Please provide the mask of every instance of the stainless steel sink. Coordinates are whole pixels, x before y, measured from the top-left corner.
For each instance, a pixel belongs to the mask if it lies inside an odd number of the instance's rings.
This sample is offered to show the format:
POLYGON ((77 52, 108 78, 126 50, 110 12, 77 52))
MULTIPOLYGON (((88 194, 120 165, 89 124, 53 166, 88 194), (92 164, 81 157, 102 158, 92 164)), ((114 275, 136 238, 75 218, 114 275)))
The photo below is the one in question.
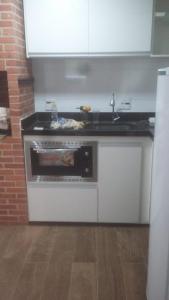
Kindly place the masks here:
POLYGON ((130 130, 133 126, 134 125, 124 124, 111 124, 113 123, 108 124, 104 124, 100 123, 101 124, 95 125, 95 129, 98 130, 114 131, 123 131, 130 130))
POLYGON ((134 129, 137 124, 137 122, 131 121, 120 121, 122 120, 112 123, 111 121, 105 121, 95 124, 93 124, 94 128, 97 130, 115 131, 124 131, 134 129))

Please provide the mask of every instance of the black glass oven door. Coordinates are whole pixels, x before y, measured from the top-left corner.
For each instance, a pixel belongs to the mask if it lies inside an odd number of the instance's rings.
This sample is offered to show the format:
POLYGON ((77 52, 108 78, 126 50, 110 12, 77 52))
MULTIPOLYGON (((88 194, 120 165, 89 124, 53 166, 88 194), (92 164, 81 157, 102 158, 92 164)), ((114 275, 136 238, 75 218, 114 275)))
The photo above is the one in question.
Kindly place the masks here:
POLYGON ((41 149, 31 148, 31 155, 32 175, 41 176, 73 176, 88 177, 92 177, 92 146, 83 146, 78 148, 55 148, 41 149))

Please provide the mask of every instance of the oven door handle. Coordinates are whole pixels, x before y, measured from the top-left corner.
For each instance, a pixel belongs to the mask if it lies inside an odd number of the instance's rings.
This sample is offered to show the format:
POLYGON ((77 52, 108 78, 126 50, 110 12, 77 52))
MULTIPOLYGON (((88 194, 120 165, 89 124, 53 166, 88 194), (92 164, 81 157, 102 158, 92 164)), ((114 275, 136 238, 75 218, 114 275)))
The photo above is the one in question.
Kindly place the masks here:
POLYGON ((67 152, 67 151, 71 152, 75 153, 74 152, 78 151, 78 148, 72 148, 74 149, 70 148, 59 148, 55 149, 57 148, 52 149, 54 148, 46 149, 37 149, 33 148, 32 150, 38 154, 50 153, 63 152, 67 152))

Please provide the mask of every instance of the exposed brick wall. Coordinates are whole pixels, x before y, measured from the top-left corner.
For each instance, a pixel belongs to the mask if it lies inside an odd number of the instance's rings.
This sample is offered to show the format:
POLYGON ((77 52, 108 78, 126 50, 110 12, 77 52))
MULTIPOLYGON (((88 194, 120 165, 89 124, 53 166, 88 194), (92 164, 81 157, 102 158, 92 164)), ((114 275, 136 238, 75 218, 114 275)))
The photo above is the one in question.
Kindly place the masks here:
POLYGON ((23 11, 23 5, 22 0, 0 0, 0 71, 6 70, 8 75, 9 100, 12 135, 0 141, 0 223, 27 223, 28 219, 27 212, 27 199, 24 163, 23 149, 20 126, 20 119, 24 116, 34 111, 33 98, 33 89, 31 80, 27 83, 18 80, 21 78, 28 78, 32 77, 30 61, 26 59, 25 48, 24 28, 23 11))

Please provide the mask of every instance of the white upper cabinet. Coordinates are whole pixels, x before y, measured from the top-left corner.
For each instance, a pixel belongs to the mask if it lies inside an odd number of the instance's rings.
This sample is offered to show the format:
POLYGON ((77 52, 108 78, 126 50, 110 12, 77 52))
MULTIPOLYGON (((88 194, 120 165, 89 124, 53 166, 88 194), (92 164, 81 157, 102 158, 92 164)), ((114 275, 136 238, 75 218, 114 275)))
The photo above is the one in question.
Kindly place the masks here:
POLYGON ((88 0, 24 0, 25 22, 26 33, 27 51, 28 56, 44 55, 48 55, 76 53, 88 53, 88 0))
POLYGON ((149 52, 151 48, 151 40, 152 20, 153 4, 153 0, 89 0, 89 51, 95 53, 110 53, 114 52, 118 53, 123 52, 149 52))
POLYGON ((24 0, 25 26, 27 49, 28 56, 52 56, 63 55, 67 56, 71 55, 106 54, 127 53, 150 52, 151 44, 152 15, 153 9, 153 0, 48 0, 24 0))
POLYGON ((154 7, 153 29, 152 46, 152 55, 157 56, 169 56, 169 1, 167 0, 156 0, 154 7))

